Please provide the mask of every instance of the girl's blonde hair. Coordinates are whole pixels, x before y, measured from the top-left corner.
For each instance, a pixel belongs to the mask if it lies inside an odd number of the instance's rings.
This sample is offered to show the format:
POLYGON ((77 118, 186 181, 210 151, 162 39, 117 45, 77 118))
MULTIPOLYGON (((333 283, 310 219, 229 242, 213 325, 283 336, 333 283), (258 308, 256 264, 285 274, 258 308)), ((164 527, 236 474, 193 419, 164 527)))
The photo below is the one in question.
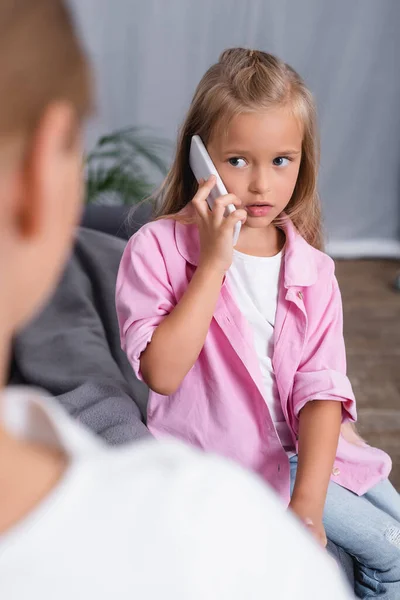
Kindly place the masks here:
MULTIPOLYGON (((271 54, 240 48, 233 48, 223 52, 218 62, 209 69, 199 83, 186 118, 179 135, 176 154, 172 167, 163 184, 154 197, 158 206, 156 217, 174 216, 190 202, 197 189, 197 183, 189 165, 189 154, 192 135, 199 135, 206 146, 212 134, 226 128, 233 117, 241 113, 255 112, 277 106, 288 106, 302 125, 303 129, 302 155, 299 173, 293 194, 285 212, 306 241, 320 250, 322 246, 321 217, 320 203, 317 190, 317 177, 319 162, 319 140, 317 127, 315 106, 312 95, 301 78, 293 68, 271 54)), ((282 218, 278 218, 274 224, 282 225, 282 218)))

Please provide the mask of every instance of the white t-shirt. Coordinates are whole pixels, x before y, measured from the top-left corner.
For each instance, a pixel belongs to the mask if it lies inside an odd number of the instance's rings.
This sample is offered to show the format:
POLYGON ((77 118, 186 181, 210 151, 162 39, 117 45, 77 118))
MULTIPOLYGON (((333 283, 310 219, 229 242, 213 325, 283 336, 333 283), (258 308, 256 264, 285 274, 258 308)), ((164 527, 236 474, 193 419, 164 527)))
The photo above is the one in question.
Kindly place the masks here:
POLYGON ((265 391, 264 397, 282 444, 290 454, 294 448, 292 435, 284 417, 278 392, 272 361, 274 349, 274 336, 275 318, 277 306, 280 274, 281 270, 283 251, 272 257, 258 257, 244 254, 235 250, 231 267, 228 272, 228 279, 235 298, 242 313, 246 318, 253 331, 255 349, 259 360, 265 391))
POLYGON ((232 600, 278 598, 282 600, 349 600, 352 596, 333 561, 286 512, 274 495, 255 477, 222 459, 189 449, 177 442, 146 442, 123 448, 108 448, 68 418, 57 404, 28 392, 15 389, 5 392, 0 400, 0 411, 5 426, 17 437, 62 448, 70 461, 62 479, 49 496, 16 526, 0 537, 0 598, 7 600, 26 600, 30 598, 45 600, 134 600, 232 600))

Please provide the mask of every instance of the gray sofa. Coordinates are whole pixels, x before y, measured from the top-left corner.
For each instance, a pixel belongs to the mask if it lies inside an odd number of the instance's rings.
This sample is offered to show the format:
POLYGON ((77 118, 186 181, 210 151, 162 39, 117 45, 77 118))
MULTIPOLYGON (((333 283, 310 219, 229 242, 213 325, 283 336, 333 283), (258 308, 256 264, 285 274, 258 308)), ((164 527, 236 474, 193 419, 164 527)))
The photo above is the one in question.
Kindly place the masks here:
POLYGON ((69 413, 112 444, 121 444, 150 435, 144 423, 148 393, 146 387, 136 379, 124 353, 121 349, 114 302, 117 270, 126 241, 115 236, 95 230, 95 226, 111 233, 119 233, 127 237, 137 229, 149 217, 149 209, 145 206, 138 214, 139 222, 136 217, 127 220, 125 214, 99 206, 100 211, 85 213, 83 224, 94 228, 82 227, 77 231, 74 249, 56 292, 40 314, 15 340, 10 376, 10 384, 33 385, 44 389, 57 398, 69 413), (130 231, 126 230, 129 221, 130 231))

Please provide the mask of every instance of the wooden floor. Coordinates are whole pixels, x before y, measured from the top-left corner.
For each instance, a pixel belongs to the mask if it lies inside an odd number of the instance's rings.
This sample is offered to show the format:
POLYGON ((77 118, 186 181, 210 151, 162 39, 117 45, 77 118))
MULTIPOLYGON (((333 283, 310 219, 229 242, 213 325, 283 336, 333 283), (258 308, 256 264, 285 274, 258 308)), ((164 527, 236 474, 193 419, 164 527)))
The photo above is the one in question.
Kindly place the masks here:
POLYGON ((382 448, 391 455, 393 463, 392 481, 400 492, 400 292, 394 291, 392 285, 396 276, 400 269, 400 264, 392 261, 337 261, 336 271, 342 293, 344 310, 344 329, 348 361, 348 373, 352 383, 358 403, 359 429, 364 438, 371 444, 382 448))

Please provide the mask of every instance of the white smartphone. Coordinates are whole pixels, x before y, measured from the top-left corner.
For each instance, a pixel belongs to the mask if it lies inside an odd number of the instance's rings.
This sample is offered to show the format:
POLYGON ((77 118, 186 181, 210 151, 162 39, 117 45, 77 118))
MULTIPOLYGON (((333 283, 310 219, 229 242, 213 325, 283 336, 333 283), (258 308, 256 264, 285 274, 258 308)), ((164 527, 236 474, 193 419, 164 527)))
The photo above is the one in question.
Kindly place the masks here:
MULTIPOLYGON (((190 166, 198 183, 202 178, 205 182, 213 174, 216 178, 216 183, 207 200, 209 206, 212 211, 214 203, 217 198, 228 193, 223 182, 206 149, 200 137, 196 135, 192 137, 189 160, 190 166)), ((233 239, 233 246, 236 246, 239 238, 241 227, 241 221, 235 225, 233 239)), ((227 216, 236 210, 234 204, 229 204, 226 209, 225 216, 227 216)))

